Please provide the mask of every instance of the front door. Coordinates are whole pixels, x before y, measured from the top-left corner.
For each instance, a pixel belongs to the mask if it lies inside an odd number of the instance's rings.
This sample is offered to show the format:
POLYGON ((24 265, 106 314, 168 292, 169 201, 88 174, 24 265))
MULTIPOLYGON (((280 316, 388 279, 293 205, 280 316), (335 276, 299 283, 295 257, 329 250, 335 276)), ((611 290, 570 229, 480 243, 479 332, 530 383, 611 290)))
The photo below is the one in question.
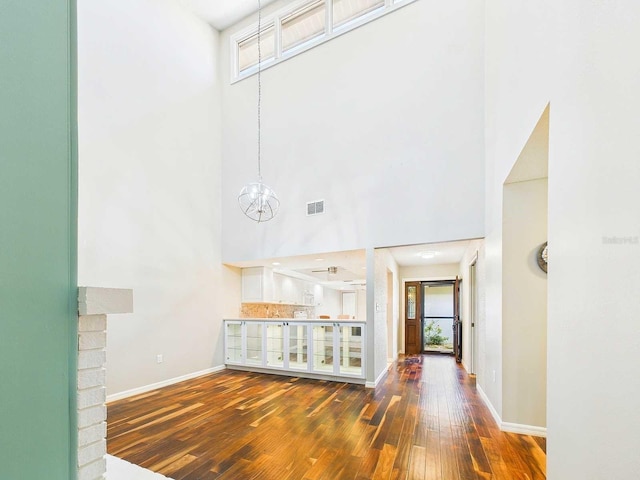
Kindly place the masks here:
POLYGON ((409 355, 421 353, 422 349, 421 320, 422 317, 421 312, 421 282, 406 282, 405 287, 405 354, 409 355))
POLYGON ((462 324, 460 318, 460 279, 456 276, 453 293, 454 297, 453 337, 453 347, 457 364, 462 361, 462 324))

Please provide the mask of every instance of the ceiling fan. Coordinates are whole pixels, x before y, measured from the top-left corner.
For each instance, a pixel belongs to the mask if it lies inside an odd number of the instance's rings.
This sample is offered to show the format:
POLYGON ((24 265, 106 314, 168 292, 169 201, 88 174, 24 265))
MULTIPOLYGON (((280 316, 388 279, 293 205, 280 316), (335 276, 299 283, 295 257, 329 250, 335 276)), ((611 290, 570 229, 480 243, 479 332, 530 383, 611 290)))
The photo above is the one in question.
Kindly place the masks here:
POLYGON ((325 272, 329 274, 327 275, 336 275, 338 270, 338 267, 336 266, 329 266, 328 268, 319 270, 312 270, 313 273, 320 273, 325 272))

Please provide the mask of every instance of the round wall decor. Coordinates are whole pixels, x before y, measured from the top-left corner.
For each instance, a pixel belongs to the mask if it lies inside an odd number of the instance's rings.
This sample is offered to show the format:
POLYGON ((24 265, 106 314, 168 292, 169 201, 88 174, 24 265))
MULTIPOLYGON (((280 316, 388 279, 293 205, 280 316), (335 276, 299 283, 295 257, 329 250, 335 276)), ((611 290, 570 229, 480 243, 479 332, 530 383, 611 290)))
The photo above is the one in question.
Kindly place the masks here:
POLYGON ((546 242, 540 246, 537 253, 537 262, 539 267, 547 274, 548 262, 548 246, 546 242))

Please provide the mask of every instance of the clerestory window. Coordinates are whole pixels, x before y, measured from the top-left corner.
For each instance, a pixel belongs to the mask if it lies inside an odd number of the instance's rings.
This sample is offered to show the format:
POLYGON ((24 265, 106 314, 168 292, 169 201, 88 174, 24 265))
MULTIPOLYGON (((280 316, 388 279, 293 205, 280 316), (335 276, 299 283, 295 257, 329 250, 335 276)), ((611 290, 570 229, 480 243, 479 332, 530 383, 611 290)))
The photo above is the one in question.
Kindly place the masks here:
MULTIPOLYGON (((300 0, 264 18, 262 22, 261 41, 262 69, 278 63, 378 18, 416 0, 300 0)), ((231 40, 232 83, 256 73, 258 65, 257 22, 234 35, 231 40)))

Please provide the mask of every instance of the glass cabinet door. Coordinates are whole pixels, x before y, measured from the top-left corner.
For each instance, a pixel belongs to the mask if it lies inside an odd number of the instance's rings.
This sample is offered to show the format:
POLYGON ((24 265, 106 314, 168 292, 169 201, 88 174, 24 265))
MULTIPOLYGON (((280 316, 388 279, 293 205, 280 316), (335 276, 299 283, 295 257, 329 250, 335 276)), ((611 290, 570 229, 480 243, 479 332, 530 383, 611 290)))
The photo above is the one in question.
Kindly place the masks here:
POLYGON ((313 325, 313 371, 321 373, 333 373, 334 367, 333 344, 334 327, 331 325, 313 325))
POLYGON ((307 325, 289 325, 288 348, 288 364, 290 369, 297 370, 308 370, 308 340, 307 325))
POLYGON ((284 325, 281 323, 267 323, 266 326, 267 356, 266 361, 268 367, 284 367, 284 325))
POLYGON ((263 349, 262 341, 263 337, 263 322, 245 322, 246 330, 246 365, 262 365, 263 349))
POLYGON ((239 321, 234 323, 228 322, 226 325, 226 361, 229 363, 242 363, 242 325, 239 321))
POLYGON ((349 325, 340 325, 339 330, 339 370, 341 374, 361 376, 363 372, 362 367, 363 338, 361 326, 349 325))

